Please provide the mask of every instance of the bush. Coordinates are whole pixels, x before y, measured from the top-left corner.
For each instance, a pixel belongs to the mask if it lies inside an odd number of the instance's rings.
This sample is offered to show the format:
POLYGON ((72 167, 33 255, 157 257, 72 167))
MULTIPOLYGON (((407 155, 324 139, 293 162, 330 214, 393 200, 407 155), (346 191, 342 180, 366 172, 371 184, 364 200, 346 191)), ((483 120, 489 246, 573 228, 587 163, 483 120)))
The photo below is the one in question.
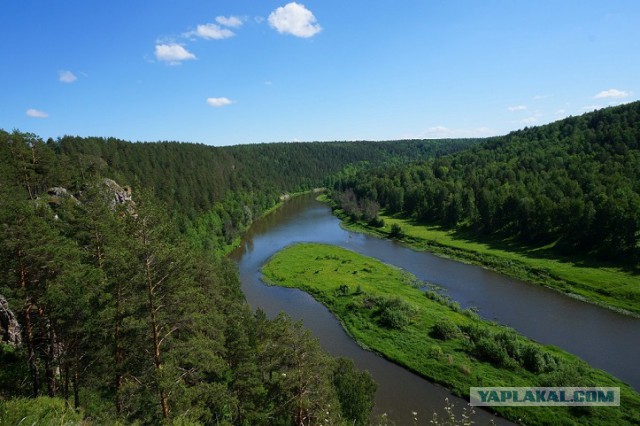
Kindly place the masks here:
POLYGON ((404 233, 402 229, 399 225, 394 223, 391 227, 391 229, 389 235, 391 238, 395 238, 399 239, 403 237, 404 233))
POLYGON ((395 329, 399 329, 403 328, 409 324, 414 313, 413 308, 403 300, 397 297, 391 299, 382 297, 378 297, 373 300, 378 309, 379 319, 380 325, 387 328, 395 329))
POLYGON ((374 227, 376 228, 380 228, 384 227, 385 223, 383 219, 379 217, 375 217, 368 222, 369 225, 374 227))
POLYGON ((397 329, 402 329, 410 323, 410 319, 406 311, 401 309, 392 307, 389 307, 384 309, 381 313, 380 318, 380 324, 386 328, 397 329))
POLYGON ((595 385, 591 380, 587 378, 588 376, 586 369, 582 365, 576 364, 559 364, 555 370, 540 376, 540 386, 559 387, 570 386, 574 387, 591 386, 595 385))
POLYGON ((452 321, 447 318, 443 318, 437 322, 433 325, 431 331, 431 335, 436 338, 442 340, 448 340, 456 338, 460 336, 460 330, 456 324, 452 321))
POLYGON ((444 357, 444 353, 441 347, 437 345, 432 345, 429 349, 428 353, 427 355, 431 358, 437 359, 441 359, 444 357))
POLYGON ((462 327, 461 330, 468 335, 472 342, 476 342, 483 338, 489 338, 493 336, 491 331, 489 328, 479 324, 473 323, 462 327))
POLYGON ((521 359, 521 353, 520 355, 522 344, 517 334, 514 330, 508 329, 496 334, 494 338, 497 344, 504 348, 508 355, 515 360, 521 359))
POLYGON ((500 367, 509 367, 514 365, 515 363, 509 356, 506 350, 496 341, 490 338, 480 338, 475 344, 475 348, 474 352, 476 357, 480 360, 489 362, 494 365, 500 367))
POLYGON ((349 295, 349 288, 347 285, 343 284, 339 286, 337 290, 337 294, 340 296, 345 296, 349 295))

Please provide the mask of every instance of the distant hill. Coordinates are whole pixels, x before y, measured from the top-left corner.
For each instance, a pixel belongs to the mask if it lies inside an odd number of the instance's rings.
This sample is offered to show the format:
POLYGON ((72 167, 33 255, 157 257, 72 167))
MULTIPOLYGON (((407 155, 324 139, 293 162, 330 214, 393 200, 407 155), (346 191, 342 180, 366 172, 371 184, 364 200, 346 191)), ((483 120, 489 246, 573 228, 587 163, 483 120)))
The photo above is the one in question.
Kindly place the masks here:
POLYGON ((454 228, 465 228, 480 233, 512 236, 528 244, 553 244, 560 251, 587 253, 605 259, 637 262, 639 258, 640 218, 640 101, 564 119, 548 125, 528 128, 500 137, 489 138, 482 143, 458 153, 407 165, 386 167, 363 171, 334 185, 339 191, 352 190, 357 197, 376 201, 389 212, 413 217, 419 221, 454 228))
POLYGON ((239 236, 254 219, 274 205, 283 192, 295 192, 323 186, 325 178, 349 166, 366 163, 370 166, 386 163, 402 163, 452 153, 479 143, 479 139, 453 140, 418 140, 375 142, 339 142, 279 143, 215 147, 203 145, 171 142, 133 143, 111 138, 84 138, 67 136, 55 141, 51 140, 46 144, 72 167, 80 170, 82 174, 106 176, 129 185, 147 188, 168 206, 183 232, 189 234, 191 240, 198 245, 224 250, 239 236))

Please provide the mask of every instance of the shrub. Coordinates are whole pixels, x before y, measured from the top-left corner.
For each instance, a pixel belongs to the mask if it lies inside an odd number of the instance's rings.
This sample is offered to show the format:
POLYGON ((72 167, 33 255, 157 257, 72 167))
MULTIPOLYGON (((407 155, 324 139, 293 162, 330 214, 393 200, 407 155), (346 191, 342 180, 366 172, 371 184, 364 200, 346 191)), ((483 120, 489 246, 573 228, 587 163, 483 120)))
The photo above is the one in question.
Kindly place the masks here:
POLYGON ((493 336, 489 328, 479 324, 473 323, 460 328, 462 331, 467 334, 474 343, 483 338, 489 338, 493 336))
POLYGON ((480 360, 486 361, 498 367, 506 367, 513 366, 514 362, 509 356, 506 350, 494 340, 490 338, 483 337, 476 342, 474 352, 476 357, 480 360))
POLYGON ((385 223, 383 219, 379 217, 375 217, 368 222, 370 226, 372 226, 376 228, 380 228, 384 227, 385 223))
POLYGON ((460 330, 454 322, 447 318, 443 318, 437 322, 433 325, 431 331, 431 335, 436 338, 442 340, 448 340, 456 338, 460 335, 460 330))
POLYGON ((394 223, 391 227, 389 235, 392 238, 402 238, 404 235, 402 228, 397 224, 394 223))
POLYGON ((585 386, 591 386, 595 385, 589 378, 586 370, 583 365, 562 363, 557 366, 555 370, 540 376, 540 385, 543 386, 555 387, 572 386, 578 387, 585 386))
POLYGON ((442 349, 439 345, 432 345, 429 349, 427 355, 431 358, 437 359, 441 359, 444 357, 444 353, 442 349))
POLYGON ((401 309, 392 307, 389 307, 384 309, 381 313, 380 318, 380 324, 385 327, 393 329, 401 329, 408 325, 410 321, 409 317, 405 311, 401 309))
POLYGON ((521 352, 521 364, 525 369, 534 373, 540 373, 545 371, 546 365, 544 355, 538 346, 530 344, 526 344, 523 348, 521 352))
POLYGON ((347 296, 349 293, 349 288, 347 285, 343 284, 339 286, 337 290, 337 294, 340 296, 347 296))
POLYGON ((373 301, 377 307, 379 316, 379 322, 381 326, 393 329, 399 329, 403 328, 409 324, 414 313, 413 308, 399 297, 393 298, 376 297, 373 301))
POLYGON ((515 331, 510 329, 509 329, 498 332, 495 336, 495 340, 497 344, 504 348, 508 355, 513 359, 518 360, 521 358, 521 353, 520 355, 522 345, 520 339, 515 331))

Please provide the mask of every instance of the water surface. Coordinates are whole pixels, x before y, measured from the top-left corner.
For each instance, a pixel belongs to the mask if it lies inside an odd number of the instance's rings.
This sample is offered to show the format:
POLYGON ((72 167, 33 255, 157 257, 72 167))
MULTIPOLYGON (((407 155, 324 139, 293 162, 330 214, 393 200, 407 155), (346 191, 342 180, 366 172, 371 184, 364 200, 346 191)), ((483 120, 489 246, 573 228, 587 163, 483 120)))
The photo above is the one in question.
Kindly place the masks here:
MULTIPOLYGON (((261 308, 271 317, 283 310, 295 319, 301 319, 331 355, 351 357, 359 368, 369 370, 379 384, 376 396, 376 414, 386 413, 400 424, 413 423, 412 412, 417 412, 420 424, 427 423, 435 409, 441 412, 446 396, 460 408, 467 403, 455 398, 447 391, 360 347, 347 335, 333 315, 324 306, 300 290, 266 286, 261 280, 260 268, 277 251, 295 242, 317 242, 337 245, 403 268, 423 280, 437 284, 464 307, 475 306, 481 316, 504 324, 537 341, 558 346, 583 358, 593 365, 607 371, 640 389, 640 368, 636 365, 640 350, 640 320, 624 316, 608 310, 567 297, 557 292, 515 280, 481 268, 409 249, 394 242, 344 230, 326 205, 315 201, 313 194, 292 199, 277 211, 255 223, 247 233, 240 247, 229 256, 238 262, 243 292, 252 308, 261 308)), ((491 415, 478 410, 478 424, 486 424, 491 415)))

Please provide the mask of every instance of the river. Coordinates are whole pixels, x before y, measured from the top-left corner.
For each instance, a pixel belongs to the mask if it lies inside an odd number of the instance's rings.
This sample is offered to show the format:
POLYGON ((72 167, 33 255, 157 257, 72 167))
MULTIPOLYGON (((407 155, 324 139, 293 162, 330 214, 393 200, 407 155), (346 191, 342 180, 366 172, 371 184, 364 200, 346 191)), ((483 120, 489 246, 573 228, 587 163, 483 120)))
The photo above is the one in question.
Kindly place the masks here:
MULTIPOLYGON (((399 424, 412 424, 415 411, 420 424, 427 424, 434 410, 442 414, 445 398, 454 403, 458 412, 467 403, 439 387, 360 347, 346 334, 339 323, 327 309, 306 293, 298 290, 267 286, 262 282, 260 268, 274 253, 295 242, 317 242, 337 245, 402 268, 424 280, 441 286, 451 298, 459 302, 462 307, 476 307, 481 316, 512 327, 522 334, 542 343, 555 345, 579 356, 594 366, 607 371, 640 390, 640 368, 636 362, 640 353, 640 321, 563 295, 554 291, 515 280, 481 268, 409 249, 395 242, 344 230, 326 205, 316 201, 313 194, 293 198, 276 211, 254 223, 245 236, 240 246, 229 255, 238 263, 242 289, 252 309, 260 307, 271 317, 282 311, 304 322, 330 354, 353 359, 358 368, 369 370, 379 385, 374 412, 378 415, 384 413, 399 424)), ((476 409, 476 422, 486 424, 493 415, 476 409)))

